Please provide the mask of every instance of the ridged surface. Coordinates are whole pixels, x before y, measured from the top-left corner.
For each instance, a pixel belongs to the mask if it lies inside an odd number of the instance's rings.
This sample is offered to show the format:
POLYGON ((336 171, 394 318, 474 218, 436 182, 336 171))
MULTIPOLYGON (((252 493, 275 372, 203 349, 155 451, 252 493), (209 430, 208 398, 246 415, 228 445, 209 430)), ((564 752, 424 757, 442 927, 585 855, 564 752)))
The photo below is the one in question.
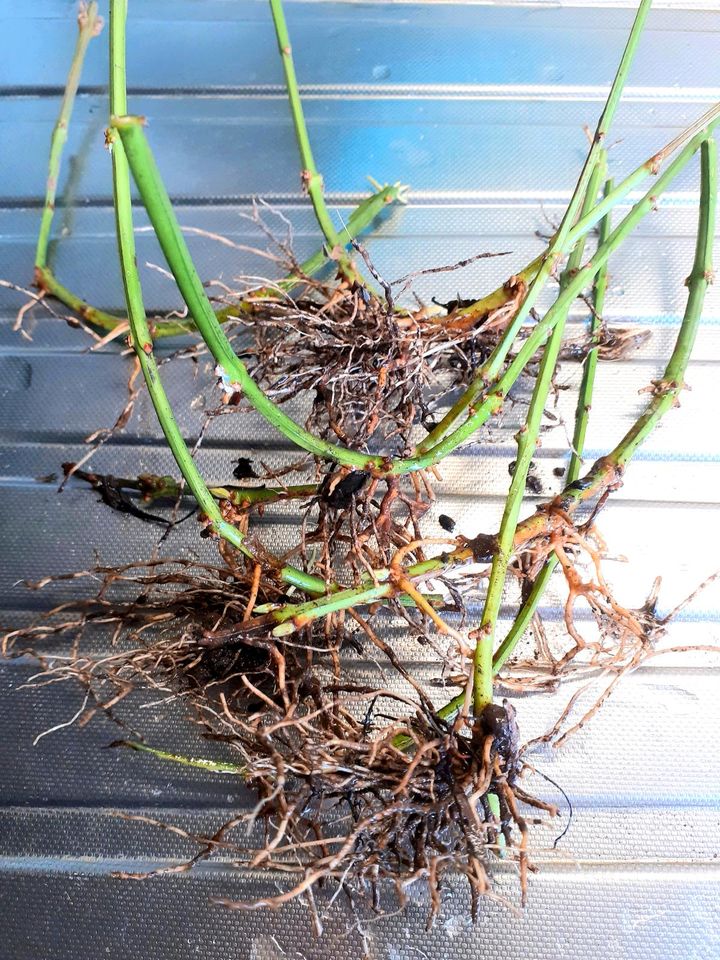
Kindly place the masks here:
MULTIPOLYGON (((564 787, 576 807, 572 828, 554 851, 552 830, 536 830, 529 905, 520 918, 497 903, 484 903, 477 928, 465 921, 465 891, 451 883, 435 930, 424 932, 426 902, 413 899, 407 915, 371 923, 364 945, 350 913, 334 912, 323 941, 314 941, 304 906, 278 913, 230 914, 209 905, 208 895, 253 896, 273 884, 237 875, 226 864, 139 884, 112 878, 110 872, 171 864, 191 852, 180 838, 110 816, 118 808, 171 821, 189 830, 208 830, 247 800, 234 778, 179 770, 104 747, 118 732, 103 720, 32 741, 79 710, 83 696, 73 687, 21 688, 37 667, 25 659, 2 665, 0 684, 0 959, 49 960, 143 957, 262 960, 368 955, 389 960, 495 957, 711 960, 720 954, 717 902, 720 839, 719 656, 682 654, 654 660, 626 681, 592 724, 560 750, 536 754, 539 769, 564 787)), ((632 9, 604 6, 347 3, 289 3, 288 15, 312 138, 334 210, 345 217, 369 175, 412 185, 410 204, 386 215, 369 244, 377 268, 388 278, 488 250, 511 249, 513 255, 417 282, 421 296, 467 296, 493 286, 542 248, 534 233, 560 217, 586 147, 583 124, 594 125, 632 18, 632 9)), ((223 0, 137 0, 131 6, 129 74, 132 110, 148 115, 153 144, 185 225, 222 234, 241 244, 264 246, 261 231, 244 217, 257 193, 292 221, 296 250, 301 257, 319 244, 314 222, 299 189, 298 163, 266 4, 223 0)), ((86 336, 38 313, 30 342, 11 329, 22 296, 0 289, 0 604, 5 624, 19 624, 80 589, 70 581, 38 593, 18 587, 17 580, 148 556, 158 531, 97 504, 94 493, 35 482, 83 453, 89 432, 112 423, 124 400, 129 364, 114 347, 90 353, 86 336)), ((720 507, 720 448, 716 386, 720 369, 720 288, 711 288, 682 406, 643 447, 600 524, 615 558, 607 568, 622 600, 638 606, 657 572, 664 576, 663 606, 668 609, 716 568, 720 507)), ((0 277, 28 284, 45 175, 46 151, 74 38, 69 1, 39 0, 0 8, 0 277)), ((590 458, 603 452, 621 436, 644 399, 636 393, 663 369, 682 310, 695 230, 697 170, 684 175, 613 260, 606 315, 614 323, 647 325, 653 336, 626 362, 602 365, 588 444, 590 458)), ((717 11, 676 4, 652 12, 613 136, 612 170, 625 174, 720 96, 717 11)), ((103 149, 105 45, 92 44, 68 147, 75 176, 57 216, 56 270, 66 284, 99 306, 118 309, 123 299, 115 259, 108 158, 103 149)), ((435 513, 450 513, 467 534, 496 527, 514 453, 508 430, 499 432, 500 445, 470 444, 444 465, 435 513)), ((251 415, 217 421, 198 459, 205 476, 222 481, 240 453, 278 464, 292 454, 251 415)), ((99 452, 92 464, 115 474, 172 471, 146 397, 125 433, 99 452)), ((194 236, 189 239, 204 278, 225 280, 268 271, 267 262, 194 236)), ((669 636, 676 645, 720 642, 718 589, 710 589, 682 614, 669 636)), ((143 709, 144 728, 168 748, 204 751, 177 707, 143 709)), ((189 404, 202 390, 182 364, 169 369, 166 382, 186 436, 196 434, 202 412, 189 404)), ((137 251, 150 308, 178 306, 169 281, 144 263, 163 263, 154 241, 140 233, 137 251)), ((558 695, 517 698, 524 737, 543 733, 566 702, 568 687, 558 695)), ((550 432, 536 460, 545 495, 554 489, 565 437, 550 432)), ((284 507, 267 512, 261 533, 270 546, 286 541, 294 515, 284 507)), ((175 555, 201 549, 190 524, 174 531, 167 550, 175 555)), ((502 866, 498 891, 514 898, 516 879, 502 866)), ((355 656, 348 669, 369 677, 374 665, 355 656)), ((414 661, 417 676, 434 680, 434 664, 414 661)), ((392 637, 400 653, 418 655, 402 636, 392 637)), ((536 789, 561 802, 554 788, 538 779, 536 789)), ((570 416, 574 401, 566 392, 558 409, 570 416)), ((196 376, 207 381, 211 367, 202 361, 196 376)), ((573 384, 577 374, 568 366, 560 376, 573 384)))

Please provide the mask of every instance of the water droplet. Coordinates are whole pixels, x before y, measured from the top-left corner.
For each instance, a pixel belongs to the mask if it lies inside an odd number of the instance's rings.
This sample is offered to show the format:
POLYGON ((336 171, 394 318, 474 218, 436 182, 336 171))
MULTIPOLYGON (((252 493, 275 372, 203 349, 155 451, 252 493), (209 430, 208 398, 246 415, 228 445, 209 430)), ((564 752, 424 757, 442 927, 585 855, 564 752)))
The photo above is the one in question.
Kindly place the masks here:
POLYGON ((542 72, 543 79, 548 82, 557 82, 562 80, 564 76, 564 73, 560 65, 552 63, 543 67, 542 72))
POLYGON ((391 70, 389 66, 384 64, 378 64, 372 68, 372 79, 378 81, 387 80, 391 74, 391 70))

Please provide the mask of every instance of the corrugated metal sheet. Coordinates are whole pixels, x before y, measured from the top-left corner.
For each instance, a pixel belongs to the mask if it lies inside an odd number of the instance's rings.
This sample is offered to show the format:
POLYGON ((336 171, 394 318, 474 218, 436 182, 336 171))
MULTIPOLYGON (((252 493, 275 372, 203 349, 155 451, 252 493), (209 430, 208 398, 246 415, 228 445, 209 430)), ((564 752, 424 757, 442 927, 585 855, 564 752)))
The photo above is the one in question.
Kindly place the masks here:
MULTIPOLYGON (((209 893, 241 897, 259 886, 222 865, 138 885, 112 879, 110 872, 174 861, 189 852, 178 838, 107 816, 118 806, 202 830, 244 801, 235 782, 99 749, 116 735, 100 721, 32 742, 38 733, 73 716, 82 700, 72 688, 19 689, 35 666, 22 659, 3 665, 0 715, 0 958, 270 958, 368 955, 389 960, 455 957, 713 958, 720 955, 720 923, 717 909, 720 781, 718 657, 679 655, 653 661, 624 684, 596 721, 561 750, 541 755, 542 768, 569 792, 577 809, 572 830, 554 852, 551 835, 538 831, 529 906, 521 918, 488 901, 476 929, 466 923, 464 891, 449 887, 441 919, 430 934, 424 931, 425 904, 412 902, 407 915, 370 923, 363 942, 351 916, 336 911, 320 944, 312 940, 308 916, 299 904, 279 914, 231 915, 208 905, 209 893)), ((561 213, 586 147, 582 125, 594 123, 632 18, 632 10, 605 6, 348 3, 290 3, 288 14, 313 143, 333 207, 343 214, 365 189, 365 175, 412 184, 411 204, 388 215, 370 245, 376 265, 388 277, 502 246, 519 266, 540 246, 532 234, 561 213)), ((293 221, 298 254, 317 246, 317 230, 300 192, 295 148, 266 3, 219 0, 148 0, 130 5, 131 109, 148 115, 161 166, 181 207, 181 222, 257 245, 261 235, 241 214, 259 193, 293 221)), ((40 316, 29 343, 11 330, 18 297, 0 290, 0 598, 6 622, 20 622, 78 587, 66 582, 50 595, 24 592, 18 579, 147 556, 156 532, 99 506, 89 492, 33 482, 84 452, 84 436, 114 419, 124 396, 128 365, 115 348, 89 354, 82 334, 40 316)), ((655 573, 664 574, 668 608, 717 567, 720 465, 716 380, 720 367, 720 290, 711 290, 683 405, 642 450, 601 523, 614 553, 631 561, 609 565, 622 599, 638 604, 655 573)), ((49 137, 73 41, 69 0, 37 0, 31 5, 0 4, 0 143, 0 275, 29 281, 49 137)), ((651 326, 654 337, 626 363, 604 367, 589 438, 590 457, 615 442, 642 401, 635 393, 663 367, 682 308, 695 226, 696 174, 689 171, 614 260, 606 314, 613 321, 651 326)), ((720 96, 719 13, 670 3, 652 13, 617 125, 612 160, 617 174, 625 173, 720 96)), ((117 307, 122 298, 115 260, 108 163, 102 147, 104 46, 91 47, 68 149, 74 160, 74 192, 58 215, 57 273, 98 306, 117 307)), ((493 529, 499 516, 512 448, 509 441, 490 458, 478 447, 465 448, 445 466, 440 505, 470 529, 493 529)), ((224 478, 240 452, 278 463, 290 451, 251 417, 221 419, 200 454, 200 468, 212 479, 224 478)), ((172 469, 145 398, 124 436, 98 453, 94 465, 118 474, 172 469)), ((505 278, 508 264, 491 259, 417 285, 421 295, 469 295, 505 278)), ((705 593, 672 629, 677 644, 719 641, 717 590, 705 593)), ((258 273, 264 262, 194 237, 190 244, 207 278, 258 273)), ((192 747, 180 709, 145 709, 144 726, 167 746, 192 747)), ((527 737, 543 731, 565 702, 565 694, 521 699, 518 712, 527 737)), ((196 432, 201 414, 187 403, 199 389, 178 369, 167 378, 186 436, 196 432)), ((175 306, 175 294, 160 273, 144 271, 149 307, 175 306)), ((543 484, 550 490, 563 442, 549 437, 538 461, 543 484)), ((281 510, 268 515, 264 535, 270 544, 282 542, 292 517, 281 510)), ((194 531, 180 527, 170 545, 175 553, 195 547, 194 531)), ((162 262, 154 242, 140 234, 139 260, 162 262)), ((515 881, 508 873, 498 887, 511 895, 515 881)), ((430 678, 431 663, 415 667, 430 678)))

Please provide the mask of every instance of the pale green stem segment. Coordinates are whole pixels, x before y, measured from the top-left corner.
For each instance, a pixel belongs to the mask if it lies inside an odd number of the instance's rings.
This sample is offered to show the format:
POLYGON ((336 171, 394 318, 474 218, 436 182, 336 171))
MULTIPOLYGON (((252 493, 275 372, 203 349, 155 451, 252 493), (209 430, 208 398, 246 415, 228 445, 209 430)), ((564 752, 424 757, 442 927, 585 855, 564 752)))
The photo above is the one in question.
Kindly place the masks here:
MULTIPOLYGON (((650 434, 665 414, 676 405, 679 394, 684 386, 684 377, 696 338, 707 288, 713 277, 713 247, 717 200, 717 148, 714 139, 708 137, 701 143, 701 183, 698 230, 693 267, 687 282, 689 293, 685 311, 674 349, 661 381, 656 386, 655 394, 644 412, 611 453, 597 462, 579 484, 576 477, 571 477, 559 500, 567 510, 572 510, 581 502, 593 496, 601 480, 613 468, 624 469, 637 449, 650 434)), ((552 571, 548 563, 534 583, 532 591, 508 635, 495 653, 492 670, 497 674, 511 654, 519 638, 527 627, 552 571)), ((463 692, 437 711, 441 717, 448 719, 464 706, 465 696, 463 692)), ((604 290, 601 284, 595 307, 600 315, 604 290)))
MULTIPOLYGON (((593 138, 592 143, 564 216, 542 259, 536 274, 529 284, 524 298, 507 331, 507 336, 513 341, 529 315, 557 263, 568 251, 568 237, 587 191, 589 180, 611 124, 632 64, 652 0, 641 0, 629 37, 593 138)), ((492 360, 474 379, 457 405, 458 409, 451 420, 444 419, 424 442, 424 448, 428 449, 443 435, 461 412, 473 403, 488 380, 496 377, 505 356, 492 360)))
POLYGON ((46 268, 49 238, 55 209, 55 204, 62 154, 67 138, 69 124, 80 80, 84 57, 91 39, 99 34, 103 22, 98 13, 98 3, 93 1, 85 8, 81 7, 78 14, 78 34, 58 118, 52 133, 45 198, 35 257, 35 265, 38 270, 46 268))
MULTIPOLYGON (((398 589, 390 579, 391 571, 386 567, 374 571, 374 582, 367 580, 359 586, 340 590, 327 597, 321 597, 298 604, 288 604, 272 609, 267 607, 269 618, 279 625, 272 630, 274 636, 287 635, 326 615, 356 606, 374 603, 399 594, 398 589)), ((407 568, 403 574, 409 578, 427 577, 435 573, 444 572, 471 559, 473 555, 471 547, 466 547, 447 554, 419 562, 407 568)), ((430 602, 435 602, 437 598, 429 594, 423 594, 430 602)), ((260 612, 264 608, 257 607, 255 611, 260 612)))
MULTIPOLYGON (((172 453, 203 514, 208 518, 210 531, 223 538, 249 558, 254 557, 240 531, 223 519, 220 509, 201 476, 178 428, 160 378, 144 308, 136 262, 128 163, 122 142, 111 129, 114 203, 119 256, 133 345, 158 419, 172 453)), ((127 0, 112 0, 110 7, 111 88, 110 95, 111 109, 126 110, 125 65, 125 25, 127 13, 127 0)), ((280 578, 313 593, 326 593, 329 588, 324 581, 288 566, 279 569, 280 578)))
MULTIPOLYGON (((525 492, 528 471, 536 449, 545 408, 563 339, 570 302, 558 316, 544 352, 535 383, 526 419, 517 436, 517 457, 497 539, 497 547, 493 560, 475 651, 472 678, 474 711, 478 716, 493 699, 493 656, 496 628, 508 567, 513 554, 514 539, 525 492)), ((599 187, 605 175, 605 156, 602 148, 597 154, 582 202, 581 215, 586 213, 595 204, 599 187)), ((561 292, 566 288, 581 265, 585 244, 583 237, 572 251, 560 283, 561 292)))
MULTIPOLYGON (((494 818, 500 823, 501 819, 501 813, 499 797, 494 793, 487 793, 487 801, 489 809, 494 818)), ((504 859, 507 855, 505 837, 501 831, 498 831, 496 840, 497 846, 496 854, 500 859, 504 859)))
POLYGON ((270 631, 277 637, 288 635, 300 629, 313 621, 330 614, 352 607, 369 604, 390 596, 395 591, 390 581, 362 589, 356 587, 340 591, 329 597, 322 597, 296 605, 286 605, 272 613, 272 618, 279 624, 270 631))
POLYGON ((269 0, 279 50, 285 75, 287 92, 302 165, 301 182, 311 199, 316 218, 330 250, 338 246, 344 246, 333 223, 325 203, 323 192, 323 180, 316 166, 312 151, 298 87, 291 45, 283 7, 281 0, 269 0))
MULTIPOLYGON (((406 189, 399 183, 380 186, 354 209, 348 219, 343 232, 343 237, 339 238, 338 243, 345 247, 354 239, 364 232, 387 207, 398 200, 404 200, 406 189)), ((322 247, 301 264, 297 274, 291 274, 278 284, 287 293, 303 282, 304 278, 314 276, 328 263, 330 250, 322 247)), ((274 290, 270 288, 267 295, 276 295, 274 290)), ((253 298, 257 298, 257 293, 253 293, 253 298)))
POLYGON ((713 137, 708 137, 701 145, 701 182, 699 222, 694 261, 692 270, 686 282, 689 291, 687 303, 682 323, 672 355, 666 367, 662 380, 655 384, 655 393, 645 412, 609 456, 609 460, 624 469, 636 450, 646 439, 660 420, 677 402, 678 396, 685 385, 684 378, 696 338, 707 289, 713 278, 713 251, 717 198, 717 146, 713 137))
POLYGON ((124 746, 136 751, 149 754, 159 759, 176 763, 186 766, 202 769, 207 772, 245 776, 244 768, 236 764, 202 758, 189 757, 173 753, 136 741, 118 741, 117 746, 124 746))
POLYGON ((216 499, 224 499, 240 507, 256 504, 262 504, 291 499, 300 499, 315 496, 318 492, 318 484, 298 484, 279 488, 265 487, 210 487, 210 492, 216 499))

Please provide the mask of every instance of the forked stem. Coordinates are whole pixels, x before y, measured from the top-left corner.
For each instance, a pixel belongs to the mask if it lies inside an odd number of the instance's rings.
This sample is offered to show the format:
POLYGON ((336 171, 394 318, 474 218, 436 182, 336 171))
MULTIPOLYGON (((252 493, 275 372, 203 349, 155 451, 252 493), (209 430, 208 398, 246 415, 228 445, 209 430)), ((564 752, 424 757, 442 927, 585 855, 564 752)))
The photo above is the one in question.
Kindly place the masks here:
MULTIPOLYGON (((590 178, 621 97, 637 48, 652 0, 641 1, 622 56, 594 134, 590 148, 563 218, 542 259, 536 274, 530 282, 523 300, 507 331, 512 342, 528 317, 538 298, 558 262, 570 249, 568 238, 587 191, 590 178)), ((504 357, 499 357, 487 365, 475 378, 459 402, 466 408, 471 405, 486 379, 494 379, 497 375, 504 357)), ((443 420, 430 437, 425 439, 425 445, 428 449, 450 425, 450 421, 443 420)))
MULTIPOLYGON (((720 104, 715 104, 669 143, 637 168, 573 226, 566 238, 566 249, 570 249, 649 176, 657 175, 660 165, 683 144, 694 144, 697 149, 705 134, 714 129, 720 120, 720 104)), ((472 382, 435 427, 417 446, 416 455, 441 448, 448 434, 476 403, 505 361, 514 343, 515 327, 514 322, 506 331, 493 353, 477 371, 472 382)), ((471 306, 453 314, 455 319, 465 320, 480 319, 509 300, 507 286, 502 286, 471 306)), ((534 260, 517 276, 525 282, 534 279, 547 255, 547 251, 534 260)), ((660 190, 656 189, 653 194, 659 196, 660 190)))
MULTIPOLYGON (((660 175, 650 191, 636 203, 585 265, 575 273, 554 304, 533 328, 501 375, 491 384, 484 382, 473 395, 473 406, 457 413, 468 412, 467 418, 432 448, 412 458, 412 469, 421 469, 437 463, 466 440, 495 413, 500 410, 509 390, 546 339, 563 312, 591 281, 613 253, 644 217, 656 207, 657 199, 686 165, 708 135, 709 129, 694 137, 660 175), (476 403, 481 393, 483 399, 476 403)), ((406 473, 408 461, 396 461, 390 472, 406 473)), ((602 200, 595 209, 607 210, 607 204, 602 200)), ((495 350, 505 350, 504 341, 495 350)), ((593 218, 593 213, 582 222, 593 218)))
MULTIPOLYGON (((581 481, 572 477, 554 502, 565 514, 572 514, 579 506, 620 483, 625 469, 637 449, 652 432, 665 414, 677 404, 701 319, 707 287, 713 278, 713 252, 717 199, 717 147, 714 139, 708 135, 701 143, 701 183, 697 237, 692 270, 686 282, 689 290, 685 311, 672 354, 667 364, 662 379, 653 385, 653 397, 643 413, 611 452, 597 461, 581 481)), ((493 672, 497 673, 512 653, 530 620, 553 569, 545 565, 510 632, 493 656, 493 672)), ((516 532, 514 546, 516 550, 533 538, 549 531, 552 520, 550 510, 539 510, 520 524, 516 532)), ((466 698, 463 692, 437 711, 446 720, 463 707, 466 698)), ((602 285, 599 293, 605 294, 602 285)))
MULTIPOLYGON (((478 716, 493 699, 493 656, 496 628, 509 564, 513 554, 514 539, 530 466, 539 438, 540 428, 562 344, 570 303, 568 302, 559 314, 544 352, 534 387, 525 423, 517 434, 517 457, 497 539, 480 626, 476 633, 477 640, 474 657, 472 679, 474 712, 478 716)), ((586 193, 582 201, 581 215, 586 214, 595 203, 599 187, 605 174, 605 154, 601 148, 598 153, 587 184, 586 193)), ((584 253, 585 242, 584 238, 577 242, 560 282, 561 291, 566 289, 578 270, 584 253)))

